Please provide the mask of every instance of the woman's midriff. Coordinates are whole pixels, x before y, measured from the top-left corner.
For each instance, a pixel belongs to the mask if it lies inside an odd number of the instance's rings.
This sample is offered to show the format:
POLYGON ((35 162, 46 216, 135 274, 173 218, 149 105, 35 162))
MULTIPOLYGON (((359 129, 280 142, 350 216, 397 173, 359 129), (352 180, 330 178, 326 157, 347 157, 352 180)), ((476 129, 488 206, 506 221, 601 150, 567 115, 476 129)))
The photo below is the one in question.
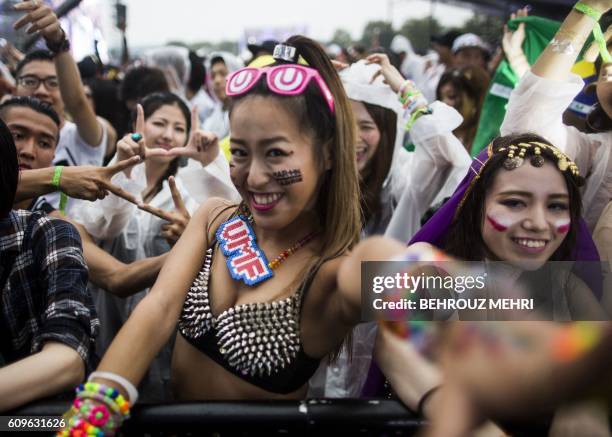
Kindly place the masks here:
POLYGON ((187 342, 181 335, 177 335, 176 341, 173 353, 171 371, 172 385, 175 398, 179 400, 256 400, 260 399, 273 400, 283 400, 302 399, 306 398, 307 385, 289 394, 282 394, 272 393, 257 387, 241 379, 221 366, 187 342))

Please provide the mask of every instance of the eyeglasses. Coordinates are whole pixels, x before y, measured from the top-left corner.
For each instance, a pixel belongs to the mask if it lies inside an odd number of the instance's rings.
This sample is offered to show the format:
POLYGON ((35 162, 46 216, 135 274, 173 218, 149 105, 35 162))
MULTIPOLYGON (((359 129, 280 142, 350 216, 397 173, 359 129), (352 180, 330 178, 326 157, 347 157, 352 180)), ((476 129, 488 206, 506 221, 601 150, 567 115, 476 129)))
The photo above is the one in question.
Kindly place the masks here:
POLYGON ((25 75, 18 78, 18 83, 28 89, 33 90, 38 89, 41 83, 42 82, 47 90, 51 91, 57 89, 59 86, 59 82, 57 76, 49 76, 44 78, 40 78, 36 76, 32 75, 25 75))
POLYGON ((226 94, 229 96, 238 96, 246 93, 261 79, 262 75, 266 74, 268 88, 276 94, 289 96, 302 94, 309 83, 314 79, 327 103, 332 115, 334 112, 334 98, 328 87, 317 70, 304 66, 292 64, 274 66, 261 68, 247 67, 234 72, 230 75, 226 85, 226 94))

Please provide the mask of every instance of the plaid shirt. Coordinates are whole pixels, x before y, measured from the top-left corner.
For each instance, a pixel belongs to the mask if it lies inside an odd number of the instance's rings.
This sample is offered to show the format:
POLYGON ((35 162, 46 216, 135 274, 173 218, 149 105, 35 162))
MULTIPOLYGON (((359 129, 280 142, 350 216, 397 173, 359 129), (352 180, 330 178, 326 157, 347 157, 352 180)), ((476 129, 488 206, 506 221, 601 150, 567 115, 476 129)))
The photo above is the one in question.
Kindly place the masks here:
POLYGON ((97 333, 99 325, 91 297, 87 289, 88 270, 83 257, 80 235, 69 222, 49 217, 42 213, 23 210, 12 210, 8 217, 0 220, 0 327, 1 331, 0 352, 9 363, 38 352, 47 341, 60 342, 76 350, 86 364, 90 364, 93 348, 93 341, 97 333))

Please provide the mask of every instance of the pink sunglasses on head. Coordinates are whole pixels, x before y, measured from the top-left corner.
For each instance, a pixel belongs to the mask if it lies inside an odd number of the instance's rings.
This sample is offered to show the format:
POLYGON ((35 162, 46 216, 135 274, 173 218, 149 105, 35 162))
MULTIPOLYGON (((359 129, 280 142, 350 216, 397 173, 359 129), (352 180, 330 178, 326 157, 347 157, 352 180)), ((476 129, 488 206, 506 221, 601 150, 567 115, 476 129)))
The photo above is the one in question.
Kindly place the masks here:
POLYGON ((262 68, 247 67, 236 71, 230 75, 226 85, 226 94, 229 96, 238 96, 246 93, 261 79, 262 75, 266 74, 268 88, 276 94, 289 96, 302 94, 311 80, 314 79, 319 87, 333 115, 334 111, 334 101, 333 96, 317 70, 300 65, 292 64, 286 65, 270 66, 262 68))

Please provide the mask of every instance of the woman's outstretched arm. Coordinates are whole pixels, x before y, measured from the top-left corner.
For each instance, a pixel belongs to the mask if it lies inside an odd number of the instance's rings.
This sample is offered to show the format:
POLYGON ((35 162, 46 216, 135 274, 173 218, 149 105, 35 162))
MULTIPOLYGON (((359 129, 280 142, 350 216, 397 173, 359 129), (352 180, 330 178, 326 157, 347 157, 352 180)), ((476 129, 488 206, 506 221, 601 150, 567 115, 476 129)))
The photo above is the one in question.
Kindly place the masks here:
MULTIPOLYGON (((202 265, 205 252, 209 243, 206 233, 212 211, 219 207, 221 200, 211 199, 199 208, 190 221, 182 236, 170 252, 157 280, 149 293, 136 308, 115 338, 102 360, 97 370, 115 373, 126 378, 136 386, 140 382, 153 359, 174 331, 188 290, 202 265)), ((101 379, 106 385, 117 386, 115 383, 101 379)))

